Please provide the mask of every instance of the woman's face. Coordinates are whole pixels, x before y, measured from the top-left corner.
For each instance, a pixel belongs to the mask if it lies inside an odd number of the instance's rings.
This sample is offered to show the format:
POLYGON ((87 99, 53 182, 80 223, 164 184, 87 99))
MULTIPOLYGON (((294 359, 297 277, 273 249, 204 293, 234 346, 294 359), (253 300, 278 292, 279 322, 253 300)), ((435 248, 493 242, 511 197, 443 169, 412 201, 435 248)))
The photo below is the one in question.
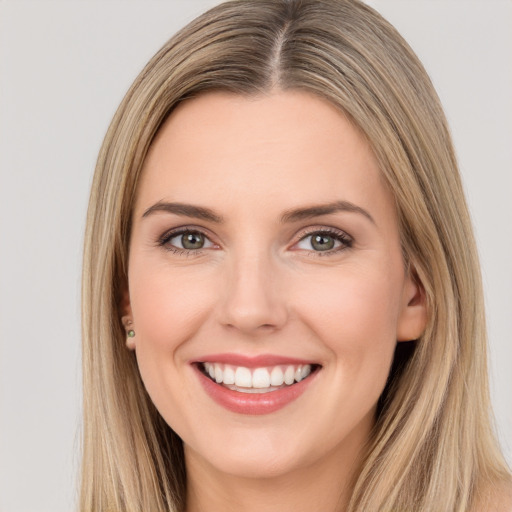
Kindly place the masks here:
POLYGON ((184 441, 187 462, 228 474, 267 478, 333 460, 355 460, 373 425, 377 400, 385 385, 397 340, 415 339, 423 329, 426 315, 421 293, 404 268, 394 202, 365 139, 345 116, 324 100, 303 92, 276 92, 267 96, 245 97, 216 92, 183 103, 168 119, 152 145, 144 166, 135 206, 129 258, 129 286, 124 303, 125 315, 132 320, 136 335, 127 342, 135 351, 142 379, 158 411, 184 441))

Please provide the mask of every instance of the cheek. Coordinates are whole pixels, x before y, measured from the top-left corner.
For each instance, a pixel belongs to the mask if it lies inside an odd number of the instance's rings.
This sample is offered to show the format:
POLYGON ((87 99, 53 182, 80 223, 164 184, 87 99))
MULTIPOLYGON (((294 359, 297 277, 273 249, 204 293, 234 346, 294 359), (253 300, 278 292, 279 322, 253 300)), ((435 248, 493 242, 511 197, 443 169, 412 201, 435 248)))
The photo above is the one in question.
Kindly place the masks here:
POLYGON ((339 339, 343 341, 357 340, 361 343, 372 345, 382 340, 391 339, 394 345, 396 341, 397 324, 401 300, 403 274, 391 275, 391 270, 367 271, 348 267, 339 272, 330 272, 323 276, 317 276, 316 279, 302 280, 302 289, 297 289, 295 294, 299 303, 299 308, 308 319, 310 326, 323 333, 320 339, 339 339))
POLYGON ((149 345, 155 350, 168 352, 174 350, 182 342, 192 337, 203 322, 212 302, 212 292, 211 287, 205 286, 200 276, 192 280, 188 279, 185 273, 161 265, 153 266, 145 264, 142 272, 138 271, 137 264, 133 261, 130 285, 130 291, 132 310, 138 339, 142 341, 144 345, 149 345), (202 286, 197 285, 202 282, 202 286))
POLYGON ((209 286, 204 286, 204 279, 190 280, 184 272, 179 269, 171 269, 165 265, 153 265, 145 260, 139 266, 136 257, 130 263, 130 293, 134 327, 136 334, 135 341, 137 362, 143 382, 153 402, 164 416, 169 424, 176 419, 166 416, 176 410, 185 410, 187 402, 191 401, 190 390, 184 385, 186 375, 182 371, 188 366, 183 364, 183 352, 179 349, 193 338, 204 323, 213 303, 213 292, 209 286), (203 281, 202 287, 197 285, 203 281))
POLYGON ((309 280, 306 288, 297 293, 302 318, 316 338, 320 339, 329 350, 332 358, 336 363, 333 369, 340 384, 350 381, 352 386, 370 399, 376 400, 385 385, 397 340, 397 324, 401 301, 401 274, 397 271, 395 276, 388 272, 365 272, 358 269, 347 269, 337 275, 331 273, 323 279, 309 280))
POLYGON ((208 316, 214 300, 214 286, 206 286, 205 276, 190 280, 190 275, 177 268, 171 268, 165 264, 156 263, 135 257, 131 258, 129 278, 132 313, 136 334, 135 341, 137 362, 144 385, 153 402, 169 425, 181 432, 191 429, 189 417, 175 411, 189 411, 194 401, 191 391, 186 385, 188 365, 183 365, 183 352, 181 347, 194 338, 208 316))

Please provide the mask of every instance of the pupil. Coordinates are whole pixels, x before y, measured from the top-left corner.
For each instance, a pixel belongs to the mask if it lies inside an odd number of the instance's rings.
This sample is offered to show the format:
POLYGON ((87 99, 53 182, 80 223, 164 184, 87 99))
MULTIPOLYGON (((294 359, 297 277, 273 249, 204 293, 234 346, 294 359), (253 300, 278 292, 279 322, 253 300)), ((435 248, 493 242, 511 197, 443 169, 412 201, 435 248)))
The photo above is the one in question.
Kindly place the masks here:
POLYGON ((182 244, 185 249, 199 249, 203 247, 204 243, 204 238, 201 234, 197 233, 190 233, 182 235, 182 244))
POLYGON ((322 251, 329 250, 334 247, 334 241, 333 237, 326 235, 322 235, 318 234, 312 237, 312 247, 317 250, 322 251))

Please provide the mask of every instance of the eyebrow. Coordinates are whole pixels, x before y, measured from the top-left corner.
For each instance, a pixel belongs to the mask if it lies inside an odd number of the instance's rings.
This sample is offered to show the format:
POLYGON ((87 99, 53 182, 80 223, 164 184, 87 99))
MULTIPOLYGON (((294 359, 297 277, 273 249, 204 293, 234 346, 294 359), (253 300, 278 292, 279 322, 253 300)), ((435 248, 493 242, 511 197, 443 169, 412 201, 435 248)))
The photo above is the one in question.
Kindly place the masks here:
MULTIPOLYGON (((364 209, 348 201, 337 201, 330 203, 317 205, 313 205, 308 207, 293 209, 285 211, 281 217, 281 223, 291 223, 307 219, 339 212, 359 213, 375 224, 373 217, 364 209)), ((224 218, 212 210, 208 208, 182 203, 159 201, 144 212, 142 216, 144 218, 156 212, 165 212, 188 217, 195 218, 220 224, 224 222, 224 218)))
POLYGON ((216 223, 221 223, 225 221, 221 216, 216 214, 213 210, 203 207, 182 203, 159 201, 144 212, 142 216, 144 218, 156 212, 166 212, 178 215, 209 221, 216 223))
POLYGON ((357 213, 362 215, 375 224, 375 221, 368 211, 348 201, 338 201, 330 203, 310 206, 310 207, 288 210, 284 212, 281 218, 281 223, 288 223, 334 213, 343 212, 357 213))

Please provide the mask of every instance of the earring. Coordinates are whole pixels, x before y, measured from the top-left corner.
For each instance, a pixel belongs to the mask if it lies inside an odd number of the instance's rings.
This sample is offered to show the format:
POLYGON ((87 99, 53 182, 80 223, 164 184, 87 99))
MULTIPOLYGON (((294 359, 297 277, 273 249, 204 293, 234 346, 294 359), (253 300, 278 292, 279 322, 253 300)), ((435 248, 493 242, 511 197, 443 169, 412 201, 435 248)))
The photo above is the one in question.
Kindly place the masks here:
POLYGON ((126 334, 127 338, 134 338, 135 336, 135 332, 132 328, 133 322, 130 316, 126 315, 121 318, 122 323, 126 330, 126 334))

